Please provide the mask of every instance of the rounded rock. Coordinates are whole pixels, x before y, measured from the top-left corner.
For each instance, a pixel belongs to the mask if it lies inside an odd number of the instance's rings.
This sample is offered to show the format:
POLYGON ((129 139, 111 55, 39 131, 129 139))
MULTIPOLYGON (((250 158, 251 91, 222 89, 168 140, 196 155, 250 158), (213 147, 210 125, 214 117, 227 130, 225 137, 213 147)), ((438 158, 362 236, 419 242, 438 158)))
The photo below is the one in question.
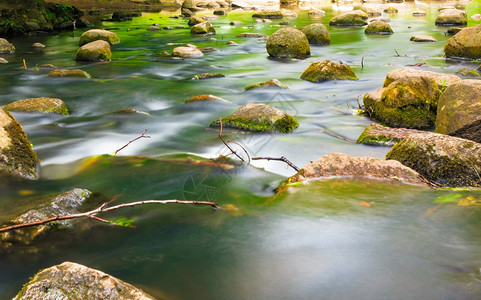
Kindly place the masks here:
POLYGON ((112 45, 120 42, 118 35, 112 32, 107 30, 97 29, 92 29, 87 31, 82 34, 79 40, 79 46, 82 46, 91 42, 98 40, 102 40, 107 42, 112 45))
POLYGON ((305 34, 301 31, 293 28, 287 27, 278 30, 271 35, 268 39, 266 44, 266 48, 268 53, 271 57, 278 58, 294 58, 303 59, 310 56, 310 49, 309 42, 305 34))
POLYGON ((317 45, 329 45, 330 43, 330 36, 328 31, 325 25, 317 23, 313 24, 311 24, 302 28, 301 30, 306 36, 310 44, 317 45))

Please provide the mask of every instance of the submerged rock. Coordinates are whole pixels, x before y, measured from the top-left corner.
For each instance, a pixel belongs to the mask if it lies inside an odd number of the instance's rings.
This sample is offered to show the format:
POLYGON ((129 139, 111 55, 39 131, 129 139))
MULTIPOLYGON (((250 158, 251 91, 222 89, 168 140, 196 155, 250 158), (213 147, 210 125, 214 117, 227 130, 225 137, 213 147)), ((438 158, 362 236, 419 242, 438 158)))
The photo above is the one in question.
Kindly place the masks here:
POLYGON ((467 17, 466 13, 462 10, 454 9, 443 9, 438 16, 435 21, 436 26, 437 25, 466 25, 467 23, 467 17))
POLYGON ((79 40, 79 46, 82 46, 91 42, 98 40, 102 40, 107 42, 112 45, 120 43, 120 39, 119 39, 118 35, 113 32, 107 30, 99 29, 90 29, 82 34, 79 40))
POLYGON ((20 100, 7 104, 4 108, 5 110, 10 111, 33 112, 49 113, 53 113, 67 115, 69 114, 68 110, 63 100, 56 98, 51 98, 42 97, 38 98, 33 98, 20 100))
POLYGON ((231 21, 229 24, 233 26, 241 26, 243 23, 240 21, 231 21))
POLYGON ((304 27, 300 29, 306 36, 310 44, 317 45, 329 45, 331 41, 329 33, 325 25, 317 23, 315 23, 304 27))
POLYGON ((441 134, 425 132, 427 133, 414 134, 410 135, 400 143, 396 144, 386 156, 387 159, 394 159, 399 161, 403 164, 414 169, 426 178, 431 181, 442 186, 477 186, 481 185, 481 144, 468 140, 441 134))
POLYGON ((303 72, 300 78, 306 80, 313 82, 321 82, 331 80, 357 80, 358 78, 353 71, 350 66, 343 64, 339 64, 328 60, 324 60, 320 62, 313 63, 303 72))
POLYGON ((160 27, 155 25, 153 25, 149 26, 146 30, 151 31, 158 31, 162 29, 160 27))
POLYGON ((92 269, 76 263, 68 262, 63 262, 62 264, 41 270, 27 283, 23 287, 15 297, 14 300, 55 299, 63 299, 67 300, 82 299, 121 299, 144 300, 154 300, 154 298, 141 290, 121 280, 95 269, 92 269))
POLYGON ((481 76, 481 74, 476 70, 469 68, 460 68, 453 73, 458 74, 462 76, 469 77, 477 77, 481 76))
POLYGON ((194 35, 214 35, 216 32, 214 27, 210 22, 206 21, 195 25, 191 27, 191 29, 190 33, 194 35))
POLYGON ((76 60, 79 61, 97 62, 98 61, 110 61, 112 55, 110 45, 109 43, 103 40, 97 40, 86 44, 79 48, 76 54, 76 60))
POLYGON ((37 42, 33 44, 32 45, 33 48, 42 49, 46 47, 44 44, 37 42))
POLYGON ((190 98, 185 101, 185 104, 189 103, 198 102, 219 102, 230 103, 230 101, 228 101, 222 98, 212 95, 207 95, 207 94, 205 95, 201 95, 195 96, 190 98))
POLYGON ((248 90, 259 88, 262 87, 277 88, 284 89, 288 89, 288 87, 282 83, 277 79, 272 79, 270 80, 256 84, 253 84, 246 87, 245 88, 246 92, 248 90))
POLYGON ((216 78, 221 78, 225 77, 225 75, 220 73, 203 73, 195 75, 190 79, 195 80, 200 80, 216 78))
POLYGON ((365 32, 367 34, 373 34, 388 35, 393 34, 393 31, 388 23, 380 21, 376 21, 369 23, 370 24, 366 27, 365 32))
POLYGON ((204 56, 203 52, 196 48, 190 47, 177 47, 173 49, 172 54, 173 57, 190 58, 200 57, 204 56))
POLYGON ((448 28, 448 29, 446 33, 446 35, 451 35, 451 36, 456 34, 464 28, 462 27, 452 27, 448 28))
MULTIPOLYGON (((273 107, 263 104, 248 104, 240 108, 230 115, 222 118, 222 122, 223 126, 241 129, 250 131, 271 132, 276 131, 282 133, 289 133, 298 127, 298 122, 291 116, 273 107)), ((210 125, 212 127, 220 126, 220 120, 213 120, 210 125)))
POLYGON ((419 130, 402 128, 393 128, 381 125, 376 123, 373 123, 366 127, 357 140, 358 143, 373 145, 393 146, 395 144, 401 141, 409 135, 415 133, 419 133, 424 132, 419 130))
POLYGON ((238 35, 237 37, 246 38, 267 38, 268 36, 268 35, 261 33, 254 33, 246 32, 238 35))
POLYGON ((281 19, 284 17, 281 11, 261 11, 263 12, 256 13, 252 15, 253 18, 266 19, 281 19))
POLYGON ((13 117, 10 113, 0 108, 0 175, 4 175, 28 179, 38 179, 39 160, 26 136, 26 135, 21 126, 13 117))
POLYGON ((466 79, 447 87, 439 99, 436 122, 436 132, 459 137, 479 142, 481 142, 481 81, 477 80, 470 80, 466 79))
POLYGON ((437 41, 434 37, 425 35, 415 35, 410 38, 410 41, 417 42, 437 42, 437 41))
POLYGON ((1 57, 0 58, 0 64, 6 64, 9 62, 7 60, 1 57))
POLYGON ((330 19, 330 23, 328 23, 332 26, 362 26, 367 25, 367 23, 368 15, 364 12, 361 10, 354 10, 354 11, 341 14, 330 19))
POLYGON ((78 69, 70 69, 72 70, 64 69, 55 69, 48 73, 47 77, 59 77, 78 78, 91 78, 91 75, 87 73, 88 72, 78 69))
POLYGON ((266 48, 268 53, 271 57, 278 58, 291 58, 304 59, 310 55, 310 49, 309 42, 305 34, 301 31, 290 27, 286 27, 278 30, 271 35, 268 39, 266 44, 266 48))
POLYGON ((15 52, 15 48, 13 44, 9 43, 6 39, 2 38, 0 38, 0 54, 14 54, 15 52))
POLYGON ((477 59, 481 59, 481 24, 473 27, 468 27, 461 30, 453 36, 449 38, 444 47, 445 57, 456 58, 477 59))

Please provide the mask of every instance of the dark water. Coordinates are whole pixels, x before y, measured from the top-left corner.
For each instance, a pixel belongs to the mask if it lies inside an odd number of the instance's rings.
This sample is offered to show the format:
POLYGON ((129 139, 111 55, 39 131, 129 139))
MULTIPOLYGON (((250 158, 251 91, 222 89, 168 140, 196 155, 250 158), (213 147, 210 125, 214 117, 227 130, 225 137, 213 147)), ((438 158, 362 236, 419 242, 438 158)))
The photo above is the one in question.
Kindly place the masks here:
MULTIPOLYGON (((167 18, 175 13, 148 13, 127 23, 103 23, 103 28, 110 28, 120 36, 121 43, 113 47, 113 61, 100 64, 77 64, 74 59, 81 30, 45 37, 11 39, 17 49, 16 55, 4 57, 11 63, 0 66, 0 105, 24 98, 45 96, 62 98, 72 112, 69 117, 15 113, 42 161, 41 179, 32 183, 0 184, 0 221, 4 222, 23 212, 45 195, 58 194, 76 187, 87 188, 108 197, 123 194, 118 203, 149 199, 190 199, 213 200, 225 207, 226 211, 214 211, 207 207, 167 206, 145 206, 119 211, 103 216, 112 220, 120 217, 133 218, 136 229, 115 227, 86 220, 73 230, 50 235, 34 246, 0 257, 0 296, 10 298, 39 269, 69 260, 97 268, 142 288, 158 298, 193 299, 478 299, 481 292, 480 274, 481 260, 480 209, 476 206, 458 206, 455 202, 435 203, 445 199, 481 198, 480 191, 427 190, 422 188, 364 181, 332 180, 294 188, 287 194, 275 196, 273 189, 293 171, 279 162, 256 162, 253 167, 240 166, 232 170, 185 160, 185 153, 211 159, 227 152, 215 132, 206 130, 210 121, 227 114, 247 103, 267 103, 296 116, 301 126, 289 135, 228 132, 225 136, 241 143, 255 156, 287 157, 300 167, 331 151, 383 158, 388 148, 353 144, 325 133, 330 132, 355 140, 370 120, 357 113, 357 97, 380 87, 387 72, 410 64, 425 63, 420 69, 449 73, 461 67, 476 68, 480 63, 445 60, 442 55, 446 28, 433 26, 439 4, 431 6, 427 17, 410 17, 415 5, 400 6, 400 14, 391 15, 393 36, 367 37, 363 28, 329 28, 332 44, 327 47, 311 47, 312 55, 308 60, 284 62, 268 59, 263 40, 236 38, 240 32, 259 32, 270 34, 279 28, 277 22, 254 24, 249 13, 231 13, 212 22, 217 28, 216 41, 203 37, 190 37, 188 28, 150 32, 144 29, 153 23, 168 26, 186 25, 186 21, 167 18), (309 64, 323 59, 341 61, 352 66, 360 80, 316 84, 300 80, 299 76, 309 64), (59 67, 83 69, 92 75, 92 80, 63 80, 46 78, 47 70, 20 70, 24 58, 29 67, 50 63, 59 67), (171 60, 158 54, 175 48, 167 43, 187 43, 220 49, 199 59, 171 60), (234 102, 232 106, 184 106, 184 100, 199 94, 213 94, 234 102), (276 77, 290 87, 288 91, 258 90, 245 92, 243 87, 276 77), (111 154, 145 129, 152 138, 139 140, 120 152, 117 158, 105 156, 88 159, 92 155, 111 154), (205 81, 184 80, 202 72, 221 72, 227 77, 205 81), (414 34, 428 34, 438 39, 438 43, 413 43, 408 40, 414 34), (149 114, 117 114, 113 112, 129 107, 149 114), (46 51, 35 51, 30 45, 38 41, 48 46, 46 51), (241 20, 245 27, 231 27, 230 20, 241 20), (225 45, 232 40, 239 46, 225 45), (129 156, 142 155, 157 159, 129 156), (360 65, 364 56, 364 70, 360 65)), ((299 27, 315 22, 326 24, 339 9, 333 8, 321 19, 310 19, 305 11, 300 11, 298 19, 289 19, 291 25, 299 27)), ((479 2, 471 2, 466 8, 469 16, 479 12, 479 2)))

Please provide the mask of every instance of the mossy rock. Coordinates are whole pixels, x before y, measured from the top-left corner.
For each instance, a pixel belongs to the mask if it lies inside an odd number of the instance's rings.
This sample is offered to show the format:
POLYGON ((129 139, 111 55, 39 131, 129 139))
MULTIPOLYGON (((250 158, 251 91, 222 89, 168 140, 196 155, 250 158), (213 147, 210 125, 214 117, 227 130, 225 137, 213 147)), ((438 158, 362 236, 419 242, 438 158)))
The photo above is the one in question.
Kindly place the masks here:
POLYGON ((192 26, 202 23, 206 21, 203 17, 195 16, 191 16, 188 21, 188 26, 192 26))
POLYGON ((222 98, 212 95, 204 94, 206 95, 201 95, 195 96, 190 98, 185 101, 185 104, 189 103, 200 102, 215 102, 230 103, 230 101, 228 101, 222 98))
POLYGON ((177 47, 173 49, 172 54, 173 57, 189 58, 193 58, 200 57, 204 56, 203 52, 196 48, 190 47, 177 47))
POLYGON ((300 78, 306 80, 313 82, 321 82, 331 80, 358 80, 358 78, 350 66, 343 64, 339 64, 328 60, 324 60, 320 62, 313 63, 303 72, 300 78))
POLYGON ((415 129, 397 128, 393 128, 385 126, 375 123, 373 123, 366 127, 357 140, 358 143, 372 145, 392 146, 400 142, 405 138, 411 134, 418 133, 423 132, 415 129))
POLYGON ((391 71, 387 74, 384 82, 382 87, 386 87, 393 82, 397 80, 401 80, 405 78, 416 78, 433 79, 438 85, 438 89, 444 89, 452 84, 453 84, 462 80, 460 77, 452 74, 440 73, 435 72, 427 71, 411 68, 404 68, 402 69, 398 69, 391 71))
POLYGON ((51 113, 67 115, 69 114, 68 110, 63 100, 56 98, 51 98, 42 97, 38 98, 34 98, 19 100, 8 104, 3 108, 8 111, 31 112, 51 113))
POLYGON ((288 89, 288 87, 282 83, 277 79, 272 79, 267 81, 255 84, 250 85, 246 87, 245 88, 246 92, 248 90, 250 90, 263 87, 281 89, 288 89))
POLYGON ((0 175, 4 175, 28 179, 38 179, 39 162, 40 162, 20 124, 19 124, 7 110, 0 109, 0 175))
POLYGON ((469 77, 480 77, 481 75, 477 70, 469 68, 460 68, 453 73, 458 74, 462 76, 469 77))
POLYGON ((112 56, 110 44, 108 42, 101 40, 97 40, 86 44, 79 48, 76 54, 76 60, 79 61, 97 62, 98 61, 110 61, 112 56))
POLYGON ((451 36, 456 34, 462 30, 464 28, 462 27, 452 27, 448 28, 448 29, 446 33, 446 35, 451 35, 451 36))
POLYGON ((195 25, 191 27, 191 29, 190 33, 193 35, 212 35, 216 34, 215 28, 214 27, 210 22, 206 21, 195 25))
POLYGON ((441 25, 445 26, 452 25, 466 25, 467 23, 467 17, 466 13, 462 10, 454 9, 445 9, 441 11, 440 12, 440 13, 436 19, 435 22, 436 25, 441 25))
POLYGON ((362 26, 367 25, 367 23, 368 15, 364 12, 361 10, 355 10, 355 11, 344 13, 340 15, 334 17, 330 19, 330 23, 328 23, 332 26, 362 26))
POLYGON ((15 48, 13 44, 9 43, 6 39, 2 38, 0 38, 0 54, 14 54, 15 52, 15 48))
POLYGON ((436 122, 436 132, 450 135, 472 140, 477 142, 481 142, 481 81, 477 80, 464 80, 447 87, 439 99, 436 122))
POLYGON ((78 78, 91 78, 91 75, 86 72, 86 71, 78 69, 55 69, 48 73, 47 77, 59 77, 78 78))
POLYGON ((268 35, 261 33, 257 33, 245 32, 240 34, 236 37, 247 38, 267 38, 268 36, 268 35))
POLYGON ((111 45, 120 43, 120 39, 116 33, 107 30, 99 29, 92 29, 87 31, 82 34, 79 40, 79 46, 82 46, 91 42, 98 40, 102 40, 107 42, 111 45))
POLYGON ((376 21, 369 23, 365 30, 365 34, 371 34, 388 35, 393 34, 393 31, 388 23, 380 21, 376 21))
POLYGON ((329 33, 325 25, 317 23, 316 23, 303 27, 301 30, 306 36, 310 44, 315 45, 321 45, 319 46, 329 45, 331 41, 329 33))
POLYGON ((360 9, 368 15, 368 17, 378 17, 382 15, 382 12, 380 10, 369 7, 361 7, 360 9))
POLYGON ((479 175, 481 172, 481 144, 468 140, 441 134, 425 132, 426 133, 414 134, 410 135, 401 142, 395 145, 386 155, 386 159, 394 159, 415 170, 429 180, 439 185, 452 187, 475 186, 481 186, 481 179, 479 175))
POLYGON ((190 78, 190 79, 195 80, 201 80, 217 78, 221 78, 225 77, 225 75, 220 73, 199 73, 201 74, 197 74, 190 78))
MULTIPOLYGON (((298 127, 298 122, 291 116, 273 107, 263 104, 247 104, 237 110, 232 114, 221 119, 223 126, 258 132, 272 132, 289 133, 298 127)), ((216 127, 220 126, 220 119, 211 122, 210 127, 216 127)))
POLYGON ((474 60, 477 59, 481 59, 481 24, 473 27, 468 27, 463 29, 453 36, 449 38, 444 47, 445 56, 451 58, 459 58, 470 59, 474 60))
POLYGON ((390 14, 398 13, 398 9, 395 7, 390 6, 390 7, 385 8, 383 11, 386 13, 392 13, 390 14))
POLYGON ((410 38, 410 41, 417 42, 437 42, 437 41, 434 37, 425 35, 415 35, 410 38))
POLYGON ((310 49, 309 42, 305 34, 301 31, 293 28, 287 27, 278 30, 271 35, 268 39, 266 43, 266 48, 268 53, 271 57, 278 58, 291 58, 304 59, 310 55, 310 49))
POLYGON ((266 19, 281 19, 284 17, 281 11, 261 11, 263 12, 256 13, 252 15, 253 18, 266 19))

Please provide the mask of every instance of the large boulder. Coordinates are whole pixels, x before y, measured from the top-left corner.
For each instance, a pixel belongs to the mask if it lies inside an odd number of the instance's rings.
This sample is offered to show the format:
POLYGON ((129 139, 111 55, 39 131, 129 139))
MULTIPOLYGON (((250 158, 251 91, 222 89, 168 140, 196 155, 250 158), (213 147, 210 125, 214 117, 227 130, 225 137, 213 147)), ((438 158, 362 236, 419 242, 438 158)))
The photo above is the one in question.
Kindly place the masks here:
POLYGON ((14 300, 55 299, 63 299, 67 300, 82 299, 121 299, 144 300, 154 300, 154 298, 141 290, 119 279, 98 270, 89 268, 80 264, 69 262, 64 263, 47 268, 40 271, 27 283, 23 287, 15 297, 14 300))
POLYGON ((120 40, 117 34, 113 32, 107 30, 99 29, 92 29, 87 31, 82 34, 79 40, 79 46, 82 46, 91 42, 98 40, 102 40, 107 42, 112 45, 115 44, 120 43, 120 40))
POLYGON ((367 25, 367 23, 368 15, 364 12, 361 10, 353 10, 355 11, 348 12, 334 17, 330 19, 330 23, 328 23, 332 26, 362 26, 367 25))
POLYGON ((448 87, 454 83, 462 80, 461 78, 455 75, 450 74, 440 73, 430 71, 426 71, 410 68, 405 68, 403 69, 398 69, 391 71, 387 74, 384 82, 382 87, 386 87, 394 81, 409 77, 412 78, 430 78, 435 80, 438 85, 439 89, 442 89, 448 87))
POLYGON ((357 80, 358 78, 350 66, 343 64, 339 64, 328 60, 324 60, 320 62, 313 63, 303 72, 300 78, 306 80, 313 82, 321 82, 331 80, 357 80))
POLYGON ((39 160, 32 148, 28 139, 20 124, 16 121, 10 113, 0 108, 0 175, 4 175, 29 179, 38 179, 39 160))
POLYGON ((310 49, 309 42, 305 34, 301 31, 290 27, 286 27, 278 30, 271 35, 268 39, 266 44, 266 48, 268 53, 271 57, 278 58, 291 58, 304 59, 310 55, 310 49))
POLYGON ((0 38, 0 54, 11 54, 15 53, 15 48, 13 44, 9 43, 6 39, 2 38, 0 38))
POLYGON ((441 10, 438 16, 435 21, 435 24, 438 25, 448 26, 453 25, 466 25, 467 23, 467 17, 466 13, 462 10, 454 9, 443 9, 445 10, 441 10))
POLYGON ((361 178, 387 181, 390 182, 402 183, 425 186, 426 185, 420 178, 419 174, 415 171, 394 160, 383 160, 371 157, 354 157, 347 154, 339 153, 330 153, 307 165, 301 169, 298 173, 287 179, 284 183, 293 183, 307 180, 324 179, 331 177, 338 177, 361 178))
POLYGON ((177 47, 173 49, 172 54, 173 57, 187 58, 191 58, 200 57, 204 56, 203 52, 196 48, 190 47, 177 47))
POLYGON ((191 29, 190 33, 194 35, 214 35, 216 32, 214 27, 210 22, 206 21, 195 25, 191 27, 191 29))
POLYGON ((400 161, 403 164, 415 170, 429 180, 441 186, 477 186, 481 185, 481 144, 468 140, 441 134, 425 132, 427 133, 414 134, 410 135, 401 142, 397 144, 387 153, 386 158, 400 161))
POLYGON ((371 34, 388 35, 393 34, 393 31, 388 23, 380 21, 374 21, 370 23, 369 24, 365 30, 365 34, 371 34))
MULTIPOLYGON (((222 122, 223 126, 241 129, 251 131, 289 133, 298 127, 298 122, 291 116, 273 107, 263 104, 248 104, 243 106, 230 115, 222 118, 222 122)), ((212 127, 220 126, 220 120, 213 120, 210 125, 212 127)))
POLYGON ((438 104, 436 123, 436 132, 459 137, 479 142, 481 142, 481 81, 477 80, 469 80, 467 79, 454 84, 448 87, 443 93, 439 99, 438 104))
POLYGON ((419 130, 414 129, 398 128, 393 128, 381 125, 376 123, 373 123, 366 127, 357 140, 358 143, 373 145, 393 146, 401 141, 411 134, 424 132, 419 130))
POLYGON ((6 110, 11 111, 32 112, 51 113, 67 115, 69 114, 68 110, 63 100, 56 98, 39 97, 41 98, 34 98, 19 100, 8 104, 3 108, 6 110))
POLYGON ((310 44, 317 45, 329 45, 330 43, 330 36, 328 31, 325 25, 319 23, 315 23, 304 27, 300 29, 306 36, 310 44))
POLYGON ((47 77, 57 77, 76 78, 91 78, 91 75, 86 72, 86 71, 79 69, 55 69, 48 73, 47 77))
POLYGON ((76 61, 87 61, 91 62, 102 61, 110 61, 111 57, 112 57, 111 48, 109 43, 103 40, 97 40, 86 44, 79 48, 76 54, 76 61))
POLYGON ((446 43, 444 47, 445 56, 455 58, 481 59, 481 24, 473 27, 468 27, 461 30, 449 39, 446 43))

